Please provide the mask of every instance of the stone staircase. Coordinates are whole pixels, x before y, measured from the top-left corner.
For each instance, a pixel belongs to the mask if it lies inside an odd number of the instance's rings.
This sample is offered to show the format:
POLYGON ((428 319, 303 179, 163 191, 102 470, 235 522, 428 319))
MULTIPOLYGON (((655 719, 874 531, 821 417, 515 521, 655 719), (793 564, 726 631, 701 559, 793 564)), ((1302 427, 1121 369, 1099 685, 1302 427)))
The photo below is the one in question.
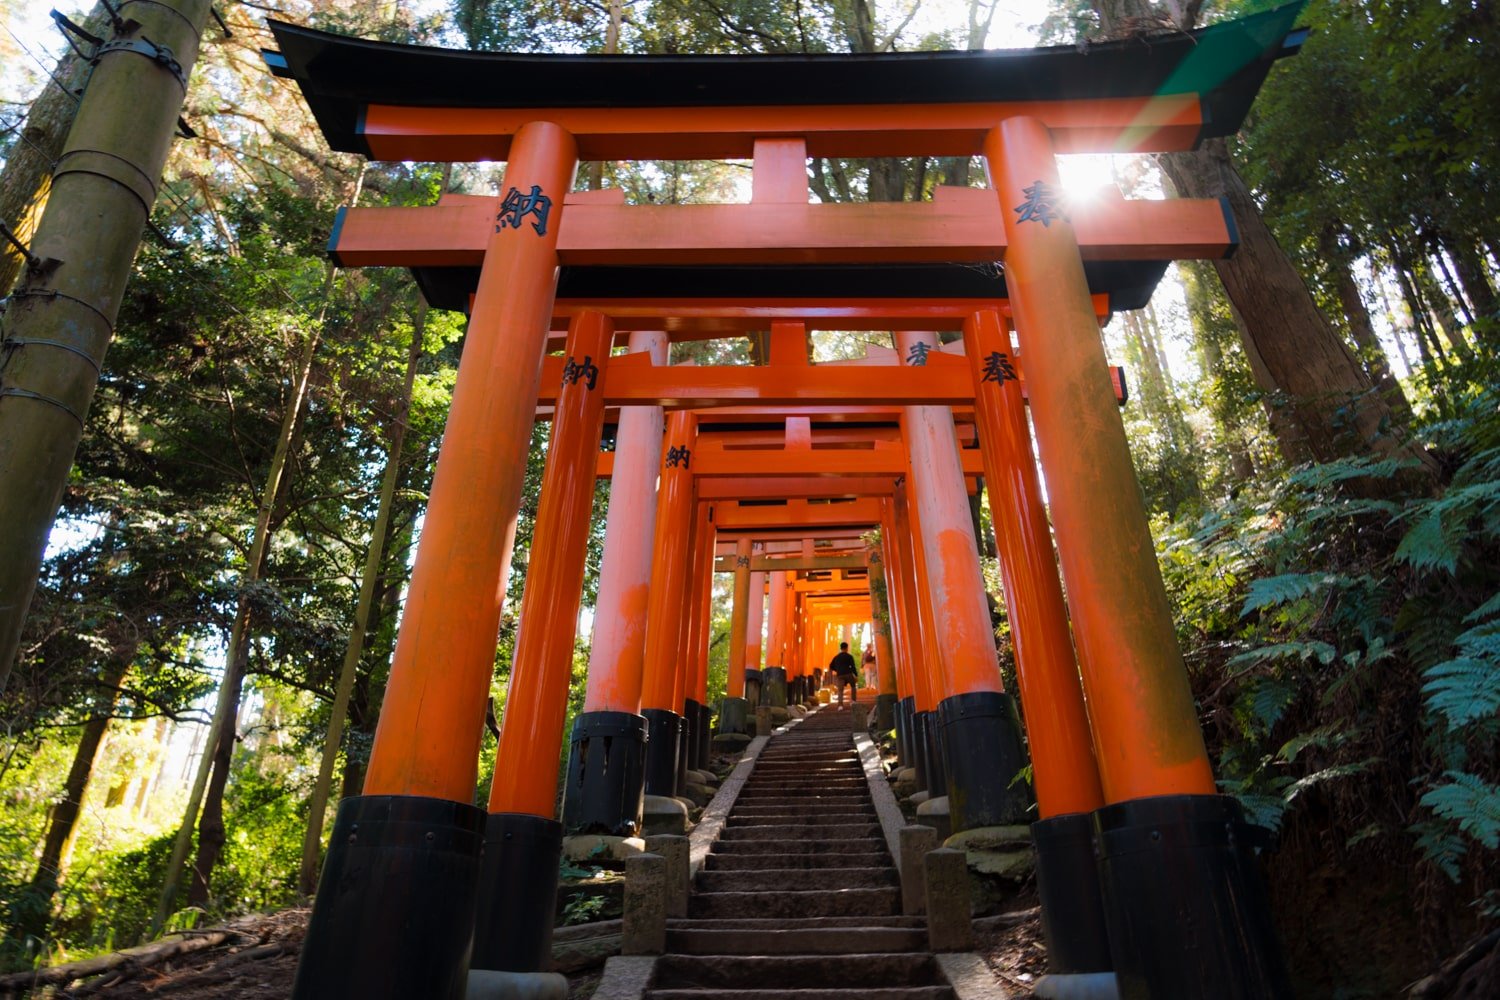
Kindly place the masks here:
POLYGON ((927 948, 925 918, 902 916, 898 873, 889 854, 854 746, 849 712, 826 706, 786 733, 774 736, 760 755, 691 891, 688 918, 668 921, 667 946, 646 996, 655 1000, 768 1000, 777 996, 804 1000, 953 1000, 954 994, 927 948))

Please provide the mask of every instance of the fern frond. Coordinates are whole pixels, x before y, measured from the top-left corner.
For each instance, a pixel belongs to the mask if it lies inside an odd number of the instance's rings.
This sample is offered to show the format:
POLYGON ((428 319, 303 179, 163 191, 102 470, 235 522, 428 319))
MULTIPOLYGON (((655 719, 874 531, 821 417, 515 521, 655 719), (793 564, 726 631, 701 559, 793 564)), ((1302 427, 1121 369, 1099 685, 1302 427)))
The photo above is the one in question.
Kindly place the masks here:
POLYGON ((1489 850, 1500 848, 1500 787, 1488 783, 1473 774, 1461 771, 1449 771, 1444 773, 1450 782, 1431 789, 1420 798, 1420 805, 1432 809, 1437 816, 1457 823, 1460 830, 1489 850))
POLYGON ((1446 719, 1449 726, 1456 728, 1493 715, 1500 710, 1500 667, 1491 661, 1469 657, 1460 657, 1437 664, 1425 671, 1422 690, 1429 708, 1446 719))

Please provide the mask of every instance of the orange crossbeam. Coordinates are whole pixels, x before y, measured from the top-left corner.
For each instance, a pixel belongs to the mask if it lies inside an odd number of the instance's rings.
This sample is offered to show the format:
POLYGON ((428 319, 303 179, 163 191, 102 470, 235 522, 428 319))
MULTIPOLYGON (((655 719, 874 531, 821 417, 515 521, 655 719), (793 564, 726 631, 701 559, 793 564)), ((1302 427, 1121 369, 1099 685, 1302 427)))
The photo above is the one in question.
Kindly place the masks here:
POLYGON ((1204 123, 1201 103, 1195 93, 1152 97, 1108 98, 1086 100, 880 105, 827 105, 760 107, 596 108, 469 108, 368 105, 361 133, 375 160, 474 161, 507 159, 512 135, 529 121, 556 123, 574 136, 582 160, 751 159, 756 137, 802 138, 809 156, 870 157, 903 156, 970 156, 980 154, 985 135, 1003 120, 1017 116, 1034 117, 1047 125, 1061 153, 1112 153, 1186 150, 1197 144, 1204 123))
POLYGON ((723 503, 715 505, 714 523, 720 533, 761 529, 794 528, 798 529, 871 525, 878 524, 880 515, 879 503, 876 499, 863 498, 840 503, 810 503, 804 500, 792 500, 783 505, 742 505, 723 503))
MULTIPOLYGON (((1004 259, 1006 248, 1001 208, 993 190, 946 187, 931 202, 841 204, 601 205, 597 198, 568 203, 560 225, 558 255, 563 265, 754 265, 830 263, 984 263, 1004 259)), ((341 266, 478 267, 494 225, 495 198, 450 195, 434 207, 357 208, 345 210, 331 249, 341 266)), ((1107 198, 1074 210, 1073 221, 1084 260, 1148 260, 1222 258, 1236 245, 1222 205, 1216 200, 1179 199, 1148 201, 1107 198)))
MULTIPOLYGON (((972 378, 961 358, 936 356, 931 364, 918 368, 891 365, 685 366, 654 366, 634 362, 635 354, 611 360, 609 374, 600 385, 607 406, 660 405, 675 409, 757 404, 762 406, 864 404, 972 406, 975 392, 972 378)), ((553 404, 562 381, 564 357, 551 355, 544 361, 538 405, 553 404)), ((1111 371, 1118 402, 1125 401, 1124 371, 1114 367, 1111 371)), ((1016 360, 1024 393, 1025 386, 1024 366, 1016 360)))

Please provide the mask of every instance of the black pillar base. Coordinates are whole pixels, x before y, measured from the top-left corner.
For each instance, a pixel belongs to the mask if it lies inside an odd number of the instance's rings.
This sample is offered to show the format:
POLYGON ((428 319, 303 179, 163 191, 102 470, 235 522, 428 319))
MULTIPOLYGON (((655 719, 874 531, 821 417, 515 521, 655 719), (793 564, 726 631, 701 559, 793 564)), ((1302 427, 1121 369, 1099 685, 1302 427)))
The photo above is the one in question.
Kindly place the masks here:
POLYGON ((1079 974, 1109 971, 1113 968, 1094 847, 1092 813, 1075 813, 1052 817, 1030 824, 1037 864, 1036 875, 1043 933, 1046 941, 1049 971, 1056 974, 1079 974))
POLYGON ((648 730, 644 786, 645 794, 668 797, 677 795, 678 758, 682 719, 677 713, 662 709, 644 709, 641 714, 646 719, 648 730))
POLYGON ((875 707, 874 725, 877 732, 884 733, 890 732, 895 726, 897 698, 895 694, 881 694, 876 696, 875 707))
POLYGON ((559 864, 562 852, 562 825, 551 819, 520 813, 498 813, 488 815, 481 872, 481 889, 475 931, 471 968, 515 972, 538 972, 550 969, 559 864))
POLYGON ((483 811, 469 804, 418 796, 358 796, 345 799, 339 805, 292 991, 294 1000, 318 1000, 335 996, 365 997, 377 1000, 423 996, 443 1000, 461 1000, 465 994, 485 823, 483 811))
POLYGON ((896 722, 898 763, 903 767, 913 767, 914 753, 912 746, 912 718, 915 712, 914 696, 908 696, 899 700, 896 707, 896 722))
POLYGON ((940 717, 936 711, 918 712, 921 723, 920 729, 924 744, 922 760, 925 768, 925 788, 931 797, 946 795, 948 791, 947 770, 945 756, 945 747, 940 717))
POLYGON ((1112 958, 1122 1000, 1277 1000, 1294 996, 1252 848, 1260 839, 1258 830, 1247 823, 1237 802, 1227 795, 1180 795, 1135 799, 1106 806, 1093 814, 1093 830, 1099 844, 1098 863, 1112 958))
POLYGON ((694 757, 696 753, 697 730, 701 723, 700 705, 695 699, 685 699, 679 736, 680 743, 677 764, 676 794, 680 795, 685 794, 688 770, 694 767, 694 757))
POLYGON ((738 734, 742 735, 746 734, 749 711, 749 702, 747 698, 725 697, 721 705, 718 731, 720 735, 738 734))
POLYGON ((788 684, 786 671, 784 667, 777 667, 769 666, 762 669, 762 695, 761 704, 773 707, 786 707, 788 703, 788 684))
POLYGON ((749 706, 755 706, 761 704, 762 692, 762 671, 757 668, 746 668, 744 673, 745 681, 745 699, 749 706))
POLYGON ((644 717, 633 713, 605 711, 582 713, 575 718, 563 800, 563 823, 566 834, 601 834, 623 837, 637 836, 641 829, 643 805, 647 726, 644 717))
POLYGON ((914 772, 914 778, 917 791, 930 791, 933 787, 928 784, 929 767, 927 759, 929 750, 929 745, 926 732, 928 720, 932 713, 912 710, 908 724, 910 762, 914 772))
POLYGON ((949 696, 939 704, 936 715, 942 731, 952 832, 982 827, 1014 825, 1027 822, 1033 800, 1029 783, 1014 780, 1027 762, 1015 701, 1007 693, 986 691, 949 696))
POLYGON ((699 724, 696 730, 696 750, 694 762, 695 769, 709 770, 712 738, 713 710, 711 706, 706 704, 699 704, 699 724))

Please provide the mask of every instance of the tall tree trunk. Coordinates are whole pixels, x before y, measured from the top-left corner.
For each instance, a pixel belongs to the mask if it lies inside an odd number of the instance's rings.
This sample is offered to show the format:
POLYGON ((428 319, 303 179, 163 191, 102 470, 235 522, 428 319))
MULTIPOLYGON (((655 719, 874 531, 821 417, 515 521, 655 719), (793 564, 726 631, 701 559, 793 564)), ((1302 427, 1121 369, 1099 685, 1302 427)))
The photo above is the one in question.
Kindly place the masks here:
POLYGON ((397 410, 378 503, 377 514, 367 552, 353 626, 350 632, 331 710, 319 771, 311 798, 299 874, 299 890, 307 897, 316 890, 321 837, 334 770, 343 737, 345 718, 371 618, 396 489, 400 476, 400 467, 415 378, 422 350, 428 304, 423 300, 417 306, 401 397, 397 410))
POLYGON ((1405 427, 1317 306, 1297 270, 1263 221, 1248 189, 1231 161, 1223 140, 1210 140, 1199 151, 1162 155, 1158 160, 1180 195, 1199 198, 1227 197, 1240 229, 1241 243, 1234 258, 1213 262, 1235 311, 1243 323, 1246 350, 1263 390, 1286 394, 1285 420, 1274 427, 1289 459, 1307 453, 1320 462, 1358 454, 1414 459, 1429 479, 1437 475, 1437 463, 1404 435, 1405 427))
MULTIPOLYGON (((7 340, 0 354, 0 603, 0 690, 15 662, 23 624, 33 596, 47 542, 99 379, 99 372, 147 218, 150 197, 163 170, 185 93, 177 74, 164 65, 122 47, 99 58, 62 154, 78 151, 77 168, 53 176, 52 194, 30 247, 37 266, 28 268, 7 312, 7 340), (94 161, 115 163, 144 186, 141 194, 85 165, 94 161)), ((183 74, 190 73, 198 55, 199 37, 209 12, 210 0, 167 0, 132 7, 133 39, 143 36, 174 53, 183 74)))
POLYGON ((29 896, 23 918, 12 930, 13 934, 43 938, 50 924, 52 901, 61 882, 64 850, 73 834, 99 749, 118 699, 119 689, 139 647, 138 640, 113 654, 106 662, 99 681, 105 693, 93 709, 93 714, 83 725, 71 767, 65 782, 62 797, 52 809, 36 870, 29 884, 29 896))
POLYGON ((1409 424, 1412 418, 1412 410, 1403 390, 1391 371, 1385 352, 1375 332, 1352 269, 1352 261, 1340 242, 1339 224, 1333 223, 1324 228, 1320 236, 1320 252, 1332 272, 1336 289, 1348 328, 1372 380, 1386 400, 1396 418, 1404 424, 1409 424))
POLYGON ((1374 283, 1387 321, 1390 325, 1392 339, 1395 345, 1404 370, 1408 373, 1412 372, 1414 367, 1407 352, 1402 333, 1403 324, 1398 321, 1398 317, 1387 291, 1385 284, 1379 277, 1379 271, 1374 270, 1374 283))
MULTIPOLYGON (((29 242, 44 206, 53 168, 60 155, 79 103, 78 93, 87 81, 90 65, 69 47, 57 61, 41 92, 30 106, 16 142, 12 147, 0 172, 0 222, 18 235, 23 242, 29 242)), ((0 241, 0 299, 14 286, 24 260, 9 243, 0 241)), ((81 26, 99 37, 107 33, 109 19, 102 3, 95 4, 81 26)))
POLYGON ((1444 242, 1444 246, 1453 262, 1458 280, 1474 308, 1476 339, 1492 352, 1500 350, 1500 301, 1485 269, 1482 257, 1475 246, 1460 238, 1444 242))

